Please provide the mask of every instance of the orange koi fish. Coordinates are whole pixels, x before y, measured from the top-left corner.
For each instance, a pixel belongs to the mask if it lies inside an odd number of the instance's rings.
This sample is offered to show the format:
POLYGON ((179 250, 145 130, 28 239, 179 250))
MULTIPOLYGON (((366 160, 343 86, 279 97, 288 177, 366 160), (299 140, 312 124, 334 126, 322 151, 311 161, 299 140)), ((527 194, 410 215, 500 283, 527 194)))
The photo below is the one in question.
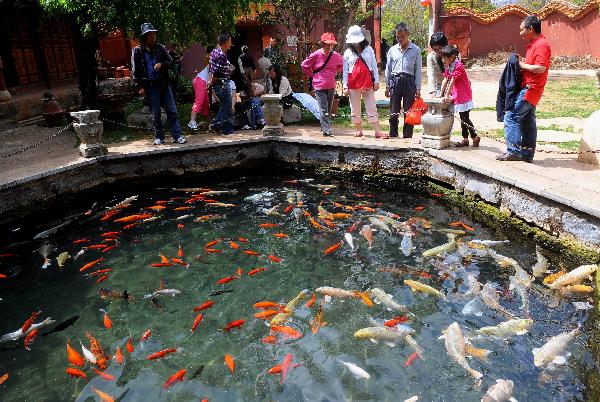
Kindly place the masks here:
POLYGON ((7 381, 9 377, 8 371, 7 373, 3 374, 5 375, 0 376, 0 385, 7 381))
POLYGON ((241 319, 230 322, 225 328, 222 329, 225 331, 229 331, 234 328, 240 328, 245 322, 245 320, 241 319))
POLYGON ((112 328, 112 322, 110 318, 106 312, 104 312, 103 321, 103 323, 105 328, 108 329, 112 328))
POLYGON ((291 212, 293 210, 294 206, 293 204, 289 204, 284 210, 284 213, 287 214, 291 212))
POLYGON ((349 227, 347 231, 350 233, 354 232, 356 230, 359 223, 359 221, 354 222, 350 227, 349 227))
POLYGON ((305 305, 307 308, 311 308, 314 304, 315 303, 317 298, 316 299, 316 294, 313 294, 311 298, 305 303, 305 305))
POLYGON ((175 264, 171 263, 167 262, 168 263, 156 263, 150 265, 153 267, 170 267, 174 265, 175 264))
POLYGON ((105 260, 105 258, 100 258, 98 259, 93 261, 82 266, 79 271, 81 272, 85 271, 90 268, 96 265, 105 260))
POLYGON ((264 223, 257 225, 262 228, 272 228, 280 226, 278 225, 280 224, 272 223, 264 223))
POLYGON ((250 256, 260 256, 260 253, 250 250, 245 250, 242 252, 250 256))
POLYGON ((313 218, 309 218, 309 221, 313 227, 320 230, 324 230, 325 228, 314 220, 313 218))
POLYGON ((99 397, 102 402, 114 402, 114 399, 108 394, 95 388, 96 387, 91 387, 92 391, 94 391, 99 397))
POLYGON ((303 336, 302 333, 288 326, 279 326, 271 325, 270 330, 271 328, 271 332, 275 332, 283 334, 286 338, 290 338, 295 339, 301 338, 303 336))
POLYGON ((107 366, 107 360, 105 355, 98 341, 88 332, 86 332, 86 337, 89 339, 91 352, 96 358, 96 364, 101 370, 105 370, 107 366))
POLYGON ((236 274, 239 276, 237 277, 241 277, 244 273, 244 270, 243 269, 238 267, 236 271, 236 274))
POLYGON ((283 363, 281 365, 281 376, 280 383, 281 385, 284 381, 286 377, 288 372, 291 368, 293 360, 293 355, 291 354, 287 354, 284 359, 283 363))
POLYGON ((107 244, 97 244, 95 245, 87 246, 84 248, 88 249, 101 250, 110 246, 106 245, 107 244))
POLYGON ((410 355, 408 359, 405 361, 404 366, 407 367, 412 364, 415 360, 419 358, 419 356, 417 352, 414 352, 414 353, 410 355))
POLYGON ((341 247, 343 243, 342 241, 341 241, 324 250, 323 254, 326 255, 333 253, 341 247))
POLYGON ((206 244, 204 248, 211 248, 220 242, 222 240, 217 239, 212 241, 211 241, 206 244))
POLYGON ((261 342, 269 344, 273 344, 277 343, 277 339, 275 336, 271 335, 269 335, 262 339, 261 342))
POLYGON ((104 241, 106 243, 111 242, 115 242, 119 241, 115 238, 105 238, 104 241))
POLYGON ((0 279, 6 279, 7 277, 8 276, 4 274, 0 274, 0 279))
POLYGON ((118 246, 116 244, 105 248, 102 250, 101 251, 101 252, 105 253, 115 248, 116 247, 118 246))
POLYGON ((179 207, 172 209, 175 211, 186 211, 192 209, 192 207, 190 206, 183 206, 179 207))
POLYGON ((121 211, 117 210, 115 211, 111 211, 101 216, 100 221, 106 221, 112 218, 112 217, 120 212, 121 211))
POLYGON ((148 207, 146 209, 154 211, 158 211, 166 209, 166 206, 162 205, 156 205, 148 207))
POLYGON ((183 381, 184 377, 187 372, 187 370, 185 369, 181 369, 174 374, 167 380, 163 386, 165 389, 171 386, 173 383, 183 381))
POLYGON ((239 278, 238 276, 230 276, 222 278, 216 282, 218 283, 216 284, 224 284, 239 278))
POLYGON ((93 368, 93 370, 97 375, 101 376, 104 380, 109 381, 115 381, 116 379, 115 377, 109 374, 99 370, 95 368, 93 368))
POLYGON ((196 312, 200 311, 205 310, 212 307, 214 304, 214 302, 209 300, 205 301, 205 302, 198 306, 194 307, 193 311, 196 312))
POLYGON ((287 234, 283 233, 276 233, 272 235, 278 238, 283 238, 290 237, 287 234))
POLYGON ((268 301, 261 301, 263 302, 258 302, 253 305, 254 308, 264 309, 275 308, 279 308, 283 305, 274 302, 268 301))
POLYGON ((27 332, 32 325, 34 321, 41 313, 41 311, 36 311, 38 312, 32 312, 31 316, 25 321, 21 328, 21 333, 23 333, 27 332))
POLYGON ((101 277, 97 279, 95 283, 97 284, 101 283, 109 278, 109 275, 105 275, 101 276, 101 277))
POLYGON ((415 211, 420 212, 424 210, 426 208, 423 206, 418 206, 412 209, 415 211))
POLYGON ((159 253, 159 257, 160 257, 162 263, 168 263, 169 261, 169 259, 161 253, 159 253))
POLYGON ((253 269, 250 271, 248 273, 249 276, 252 276, 258 273, 265 271, 268 268, 262 267, 261 268, 257 268, 253 269))
POLYGON ((323 319, 323 303, 322 301, 319 305, 317 312, 310 324, 311 331, 314 335, 315 334, 319 331, 321 327, 325 326, 327 324, 323 319))
POLYGON ((205 252, 210 253, 222 253, 222 250, 216 249, 204 248, 205 252))
POLYGON ((278 314, 278 310, 266 310, 255 314, 254 317, 261 319, 267 319, 277 314, 278 314))
POLYGON ((359 298, 363 301, 363 303, 369 307, 373 307, 374 304, 373 303, 366 292, 357 292, 359 291, 355 292, 355 296, 359 298))
POLYGON ((351 217, 352 215, 353 214, 345 213, 331 213, 330 216, 334 218, 332 219, 347 219, 351 217))
POLYGON ((25 338, 24 342, 24 346, 26 350, 31 350, 31 345, 34 341, 37 336, 38 336, 39 332, 37 329, 34 329, 29 332, 29 333, 25 338))
POLYGON ((179 258, 180 256, 180 258, 184 256, 184 253, 182 248, 181 245, 178 245, 178 252, 177 254, 179 258))
POLYGON ((132 344, 132 340, 131 335, 127 341, 126 348, 129 354, 133 353, 134 349, 134 348, 132 344))
POLYGON ((134 214, 136 215, 131 215, 121 218, 115 220, 114 222, 123 223, 129 223, 138 221, 150 218, 154 215, 150 214, 134 214))
POLYGON ((72 378, 74 377, 85 378, 87 379, 85 373, 78 369, 77 369, 69 367, 66 369, 66 373, 72 378))
POLYGON ((202 320, 203 319, 203 315, 202 314, 198 314, 194 320, 193 324, 191 328, 191 332, 194 333, 199 324, 202 320))
POLYGON ((180 258, 171 258, 171 262, 182 266, 187 267, 190 265, 182 259, 180 258))
POLYGON ((83 238, 82 239, 78 239, 73 241, 74 246, 75 245, 83 243, 89 243, 90 241, 89 239, 83 238))
POLYGON ((141 338, 141 342, 146 342, 144 341, 148 340, 151 335, 151 330, 149 329, 147 329, 144 333, 141 338))
POLYGON ((233 241, 229 241, 229 244, 230 248, 238 250, 239 246, 236 242, 233 241))
POLYGON ((226 354, 224 358, 224 362, 227 367, 228 367, 231 374, 233 374, 235 370, 235 362, 232 356, 228 354, 226 354))
POLYGON ((248 239, 243 237, 239 237, 238 240, 240 242, 244 243, 248 243, 249 241, 248 239))
POLYGON ((122 352, 120 348, 120 346, 118 346, 115 356, 115 359, 118 365, 122 364, 123 360, 123 357, 122 352))
POLYGON ((169 349, 164 349, 160 351, 151 354, 146 357, 147 360, 153 360, 161 358, 171 353, 174 353, 178 351, 176 348, 167 348, 169 349))
POLYGON ((321 221, 329 228, 335 228, 336 226, 331 220, 322 218, 321 221))
POLYGON ((178 229, 183 230, 187 229, 186 228, 184 224, 178 223, 180 224, 177 224, 178 229))
POLYGON ((106 232, 101 234, 100 236, 104 238, 108 237, 108 238, 117 236, 123 232, 120 231, 113 231, 109 232, 106 232))
POLYGON ((271 261, 276 263, 280 263, 282 260, 282 259, 274 255, 269 255, 267 258, 271 261))
POLYGON ((384 322, 384 326, 389 327, 394 327, 397 325, 408 321, 408 317, 406 316, 398 316, 384 322))
POLYGON ((82 356, 74 349, 70 346, 70 340, 68 340, 67 343, 67 349, 68 359, 69 363, 78 366, 83 367, 84 365, 84 360, 82 356))
POLYGON ((139 224, 134 223, 133 224, 129 224, 124 226, 123 228, 124 230, 128 230, 133 228, 137 226, 139 224))

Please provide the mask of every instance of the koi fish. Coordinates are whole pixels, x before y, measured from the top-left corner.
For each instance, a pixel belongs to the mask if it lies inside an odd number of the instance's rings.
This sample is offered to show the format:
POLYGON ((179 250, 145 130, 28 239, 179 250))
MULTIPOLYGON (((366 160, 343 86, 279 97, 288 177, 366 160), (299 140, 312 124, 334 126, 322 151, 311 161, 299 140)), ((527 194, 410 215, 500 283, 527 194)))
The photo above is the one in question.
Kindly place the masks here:
POLYGON ((206 248, 203 250, 207 253, 222 253, 223 251, 219 249, 214 249, 206 248))
POLYGON ((131 215, 121 218, 115 220, 114 222, 123 223, 129 223, 139 221, 145 219, 147 219, 153 216, 152 214, 134 214, 136 215, 131 215))
POLYGON ((243 237, 239 237, 238 240, 240 242, 244 243, 248 243, 249 241, 248 239, 243 237))
POLYGON ((254 317, 261 319, 267 319, 277 314, 278 314, 278 310, 266 310, 255 314, 254 317))
POLYGON ((99 342, 93 337, 90 333, 86 332, 86 336, 89 340, 91 349, 91 351, 96 358, 96 364, 101 370, 105 370, 107 366, 107 360, 99 342))
POLYGON ((151 330, 149 329, 147 329, 143 334, 141 338, 141 342, 144 342, 148 340, 151 335, 151 330))
POLYGON ((286 378, 287 374, 291 367, 292 366, 293 356, 292 354, 287 354, 284 359, 283 363, 281 365, 281 375, 280 384, 282 384, 286 378))
POLYGON ((24 333, 26 333, 32 326, 34 321, 42 312, 43 311, 39 311, 35 312, 32 312, 31 316, 25 321, 21 328, 21 332, 24 333))
POLYGON ((96 356, 90 351, 80 342, 81 348, 82 348, 82 352, 86 360, 93 364, 96 364, 97 360, 96 356))
POLYGON ((271 325, 270 330, 271 328, 271 332, 274 332, 283 334, 286 338, 297 339, 301 338, 303 336, 302 333, 289 326, 271 325))
POLYGON ((358 366, 352 363, 339 360, 342 364, 344 364, 352 374, 355 378, 359 379, 363 378, 365 379, 369 379, 370 375, 365 370, 358 366))
POLYGON ((200 311, 205 310, 212 307, 214 304, 214 302, 209 300, 206 301, 201 304, 201 305, 194 307, 193 311, 196 312, 200 311))
POLYGON ((88 263, 82 266, 79 271, 82 272, 83 272, 105 260, 103 257, 88 263))
POLYGON ((228 367, 231 374, 234 374, 235 368, 235 362, 232 356, 228 354, 226 354, 224 358, 224 364, 228 367))
POLYGON ((418 281, 410 280, 404 280, 404 283, 410 287, 413 292, 419 291, 420 292, 428 294, 437 296, 443 299, 444 300, 446 300, 446 296, 444 294, 430 286, 422 283, 418 281))
POLYGON ((268 268, 262 267, 261 268, 257 268, 253 269, 250 271, 248 273, 249 276, 252 276, 258 273, 265 271, 268 268))
POLYGON ((283 238, 290 237, 287 234, 283 233, 279 232, 281 233, 277 233, 273 234, 274 237, 279 238, 283 238))
POLYGON ((184 253, 182 248, 181 245, 178 245, 178 250, 177 254, 180 258, 184 256, 184 253))
POLYGON ((308 290, 304 289, 293 299, 286 305, 282 312, 278 314, 271 320, 270 324, 271 326, 275 325, 279 325, 287 321, 293 314, 295 310, 297 304, 308 294, 308 290))
POLYGON ((112 322, 106 311, 102 309, 100 309, 100 313, 101 312, 104 314, 103 319, 103 323, 105 328, 108 329, 112 328, 112 322))
POLYGON ((89 243, 90 241, 89 239, 83 238, 82 239, 78 239, 73 241, 72 243, 75 245, 85 243, 89 243))
POLYGON ((280 225, 273 223, 265 223, 257 225, 262 228, 272 228, 277 227, 280 225))
POLYGON ((153 360, 161 358, 166 356, 166 355, 180 351, 180 349, 172 348, 167 348, 169 349, 164 349, 160 351, 151 354, 146 357, 147 360, 153 360))
POLYGON ((93 370, 97 375, 101 376, 104 380, 109 381, 115 381, 116 379, 115 377, 109 374, 99 370, 95 368, 93 368, 93 370))
POLYGON ((9 377, 8 371, 7 373, 3 374, 5 375, 0 376, 0 385, 7 381, 9 377))
POLYGON ((110 232, 106 232, 101 234, 100 236, 104 238, 108 237, 108 238, 112 237, 117 236, 123 232, 119 231, 112 231, 110 232))
POLYGON ((339 242, 329 247, 323 251, 323 254, 326 255, 330 254, 334 252, 340 248, 343 243, 342 241, 339 242))
POLYGON ((309 300, 305 303, 305 305, 307 308, 311 308, 316 301, 316 294, 313 293, 313 294, 309 300))
POLYGON ((134 349, 133 345, 132 344, 132 339, 130 335, 126 344, 126 348, 129 354, 133 353, 134 349))
POLYGON ((415 211, 420 212, 424 210, 426 208, 423 206, 418 206, 412 209, 415 211))
POLYGON ((108 394, 95 388, 96 387, 91 387, 92 391, 96 393, 99 397, 102 402, 114 402, 114 399, 108 394))
POLYGON ((24 342, 24 346, 26 350, 31 350, 31 345, 34 341, 37 336, 38 336, 39 332, 37 329, 34 329, 29 332, 29 334, 25 337, 24 342))
POLYGON ((239 249, 239 245, 235 242, 234 241, 230 241, 229 244, 230 248, 235 249, 239 249))
POLYGON ((294 206, 293 204, 289 204, 284 210, 284 213, 287 214, 291 212, 293 210, 294 206))
POLYGON ((184 224, 178 223, 180 224, 177 224, 178 229, 183 230, 187 229, 186 228, 184 224))
POLYGON ((222 278, 216 282, 218 283, 216 284, 224 284, 239 278, 238 276, 230 276, 222 278))
POLYGON ((171 386, 173 383, 183 381, 184 377, 187 372, 187 370, 185 369, 181 369, 174 374, 167 380, 163 386, 165 389, 171 386))
MULTIPOLYGON (((133 228, 137 226, 137 224, 133 223, 135 224, 129 224, 123 227, 124 230, 128 230, 133 228)), ((150 219, 149 217, 148 219, 150 219)))
POLYGON ((413 363, 413 362, 419 358, 419 354, 417 352, 413 352, 406 361, 405 360, 404 366, 407 367, 413 363))
POLYGON ((95 283, 98 284, 108 279, 109 277, 109 275, 105 275, 101 276, 101 277, 97 279, 95 283))
POLYGON ((204 248, 211 248, 217 244, 221 241, 220 239, 216 239, 216 240, 211 241, 206 244, 204 248))
POLYGON ((68 340, 67 343, 67 350, 68 360, 71 364, 82 367, 84 366, 84 360, 82 356, 74 349, 70 346, 70 340, 68 340))
POLYGON ((260 253, 250 250, 244 250, 243 253, 244 253, 251 256, 260 256, 260 253))
POLYGON ((598 269, 598 265, 583 265, 559 277, 555 280, 549 285, 550 289, 555 290, 563 286, 577 283, 586 278, 590 276, 598 269))
POLYGON ((556 279, 566 274, 566 270, 565 269, 561 269, 561 270, 555 273, 551 274, 544 278, 543 283, 547 285, 549 285, 553 283, 556 279))
POLYGON ((122 352, 120 348, 120 346, 118 346, 115 356, 115 359, 118 365, 122 364, 123 360, 123 357, 122 352))
POLYGON ((263 302, 258 302, 253 305, 253 307, 261 309, 278 308, 285 308, 285 306, 283 306, 277 303, 268 301, 261 301, 263 302))
POLYGON ((389 327, 394 327, 397 325, 408 321, 408 317, 406 316, 397 316, 392 319, 388 320, 383 323, 384 326, 389 327))
POLYGON ((146 209, 154 211, 160 211, 166 209, 166 206, 162 205, 155 205, 150 207, 144 208, 146 209))
POLYGON ((225 328, 224 326, 223 331, 229 331, 233 329, 234 328, 240 328, 245 322, 244 318, 230 322, 225 328))
POLYGON ((239 277, 243 276, 244 272, 244 270, 243 269, 238 267, 236 271, 236 273, 238 276, 239 277))
POLYGON ((83 378, 87 379, 87 378, 84 372, 78 369, 77 369, 69 367, 66 370, 66 372, 71 378, 76 377, 83 378))
POLYGON ((279 263, 283 260, 282 259, 274 255, 269 255, 267 258, 271 261, 275 263, 279 263))
POLYGON ((366 239, 369 245, 369 248, 372 248, 373 240, 373 232, 370 226, 368 225, 364 225, 361 229, 359 233, 361 235, 366 239))
POLYGON ((466 348, 463 334, 457 322, 453 322, 446 330, 444 336, 445 346, 448 354, 453 360, 467 371, 472 376, 477 380, 483 377, 482 373, 471 368, 466 359, 466 348))
POLYGON ((558 364, 565 364, 566 359, 563 353, 567 347, 579 333, 579 328, 577 328, 572 331, 564 332, 549 339, 542 347, 533 349, 532 351, 534 358, 534 365, 537 367, 544 367, 551 363, 558 364))
POLYGON ((310 324, 311 331, 314 335, 315 334, 319 331, 319 329, 327 324, 323 319, 323 300, 319 305, 317 312, 310 324))
POLYGON ((198 314, 194 320, 193 324, 191 328, 191 332, 194 333, 196 329, 202 320, 203 319, 203 315, 202 314, 198 314))
POLYGON ((271 335, 269 335, 262 339, 261 342, 269 344, 273 344, 277 343, 277 339, 275 336, 271 335))

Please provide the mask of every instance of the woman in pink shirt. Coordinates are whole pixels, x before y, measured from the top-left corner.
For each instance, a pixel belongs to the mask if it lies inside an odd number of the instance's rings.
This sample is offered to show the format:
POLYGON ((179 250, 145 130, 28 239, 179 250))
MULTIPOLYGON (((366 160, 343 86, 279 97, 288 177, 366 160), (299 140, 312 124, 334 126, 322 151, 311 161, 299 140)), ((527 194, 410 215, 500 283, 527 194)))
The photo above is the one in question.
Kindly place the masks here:
POLYGON ((456 143, 457 147, 469 146, 469 133, 473 141, 473 146, 478 148, 480 141, 480 137, 478 137, 473 124, 469 116, 470 110, 474 108, 472 98, 472 89, 464 67, 458 57, 458 48, 453 45, 447 45, 442 50, 442 60, 445 66, 444 79, 441 90, 441 94, 451 93, 449 99, 453 102, 455 111, 459 113, 463 138, 462 142, 456 143))
POLYGON ((334 34, 326 32, 321 37, 321 41, 322 47, 308 56, 301 64, 302 69, 305 74, 312 79, 312 85, 315 90, 315 95, 320 107, 321 113, 320 123, 323 136, 333 136, 331 129, 330 116, 336 85, 336 74, 342 71, 343 59, 341 55, 333 50, 334 45, 337 44, 334 34))

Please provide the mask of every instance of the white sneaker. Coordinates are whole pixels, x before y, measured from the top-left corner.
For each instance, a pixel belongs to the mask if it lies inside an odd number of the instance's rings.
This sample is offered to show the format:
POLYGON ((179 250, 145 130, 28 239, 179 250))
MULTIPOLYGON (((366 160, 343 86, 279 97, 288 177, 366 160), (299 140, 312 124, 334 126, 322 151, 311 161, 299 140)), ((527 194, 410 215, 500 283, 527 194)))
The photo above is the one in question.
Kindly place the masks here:
POLYGON ((188 127, 193 130, 197 130, 198 129, 198 125, 197 125, 196 121, 191 121, 188 123, 188 127))
POLYGON ((153 143, 153 145, 162 145, 164 142, 160 139, 155 139, 153 143))
POLYGON ((181 135, 175 140, 173 140, 174 143, 183 144, 185 144, 187 142, 186 138, 182 135, 181 135))
POLYGON ((242 128, 241 126, 241 130, 251 130, 251 127, 248 125, 244 125, 242 128))

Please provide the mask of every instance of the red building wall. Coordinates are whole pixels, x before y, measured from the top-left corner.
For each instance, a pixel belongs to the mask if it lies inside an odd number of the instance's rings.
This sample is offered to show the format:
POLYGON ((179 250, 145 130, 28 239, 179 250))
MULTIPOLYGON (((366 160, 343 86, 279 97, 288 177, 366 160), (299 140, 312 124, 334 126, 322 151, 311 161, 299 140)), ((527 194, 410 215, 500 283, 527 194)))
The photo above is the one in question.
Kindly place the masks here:
POLYGON ((587 13, 582 19, 575 21, 571 21, 564 14, 558 13, 553 13, 547 16, 542 22, 542 32, 550 42, 553 55, 586 55, 590 54, 600 61, 600 16, 598 10, 587 13))
POLYGON ((526 45, 519 33, 519 27, 523 17, 511 14, 502 17, 493 24, 483 24, 473 21, 471 27, 470 57, 474 57, 486 55, 500 50, 511 51, 515 51, 520 54, 525 54, 526 45))

